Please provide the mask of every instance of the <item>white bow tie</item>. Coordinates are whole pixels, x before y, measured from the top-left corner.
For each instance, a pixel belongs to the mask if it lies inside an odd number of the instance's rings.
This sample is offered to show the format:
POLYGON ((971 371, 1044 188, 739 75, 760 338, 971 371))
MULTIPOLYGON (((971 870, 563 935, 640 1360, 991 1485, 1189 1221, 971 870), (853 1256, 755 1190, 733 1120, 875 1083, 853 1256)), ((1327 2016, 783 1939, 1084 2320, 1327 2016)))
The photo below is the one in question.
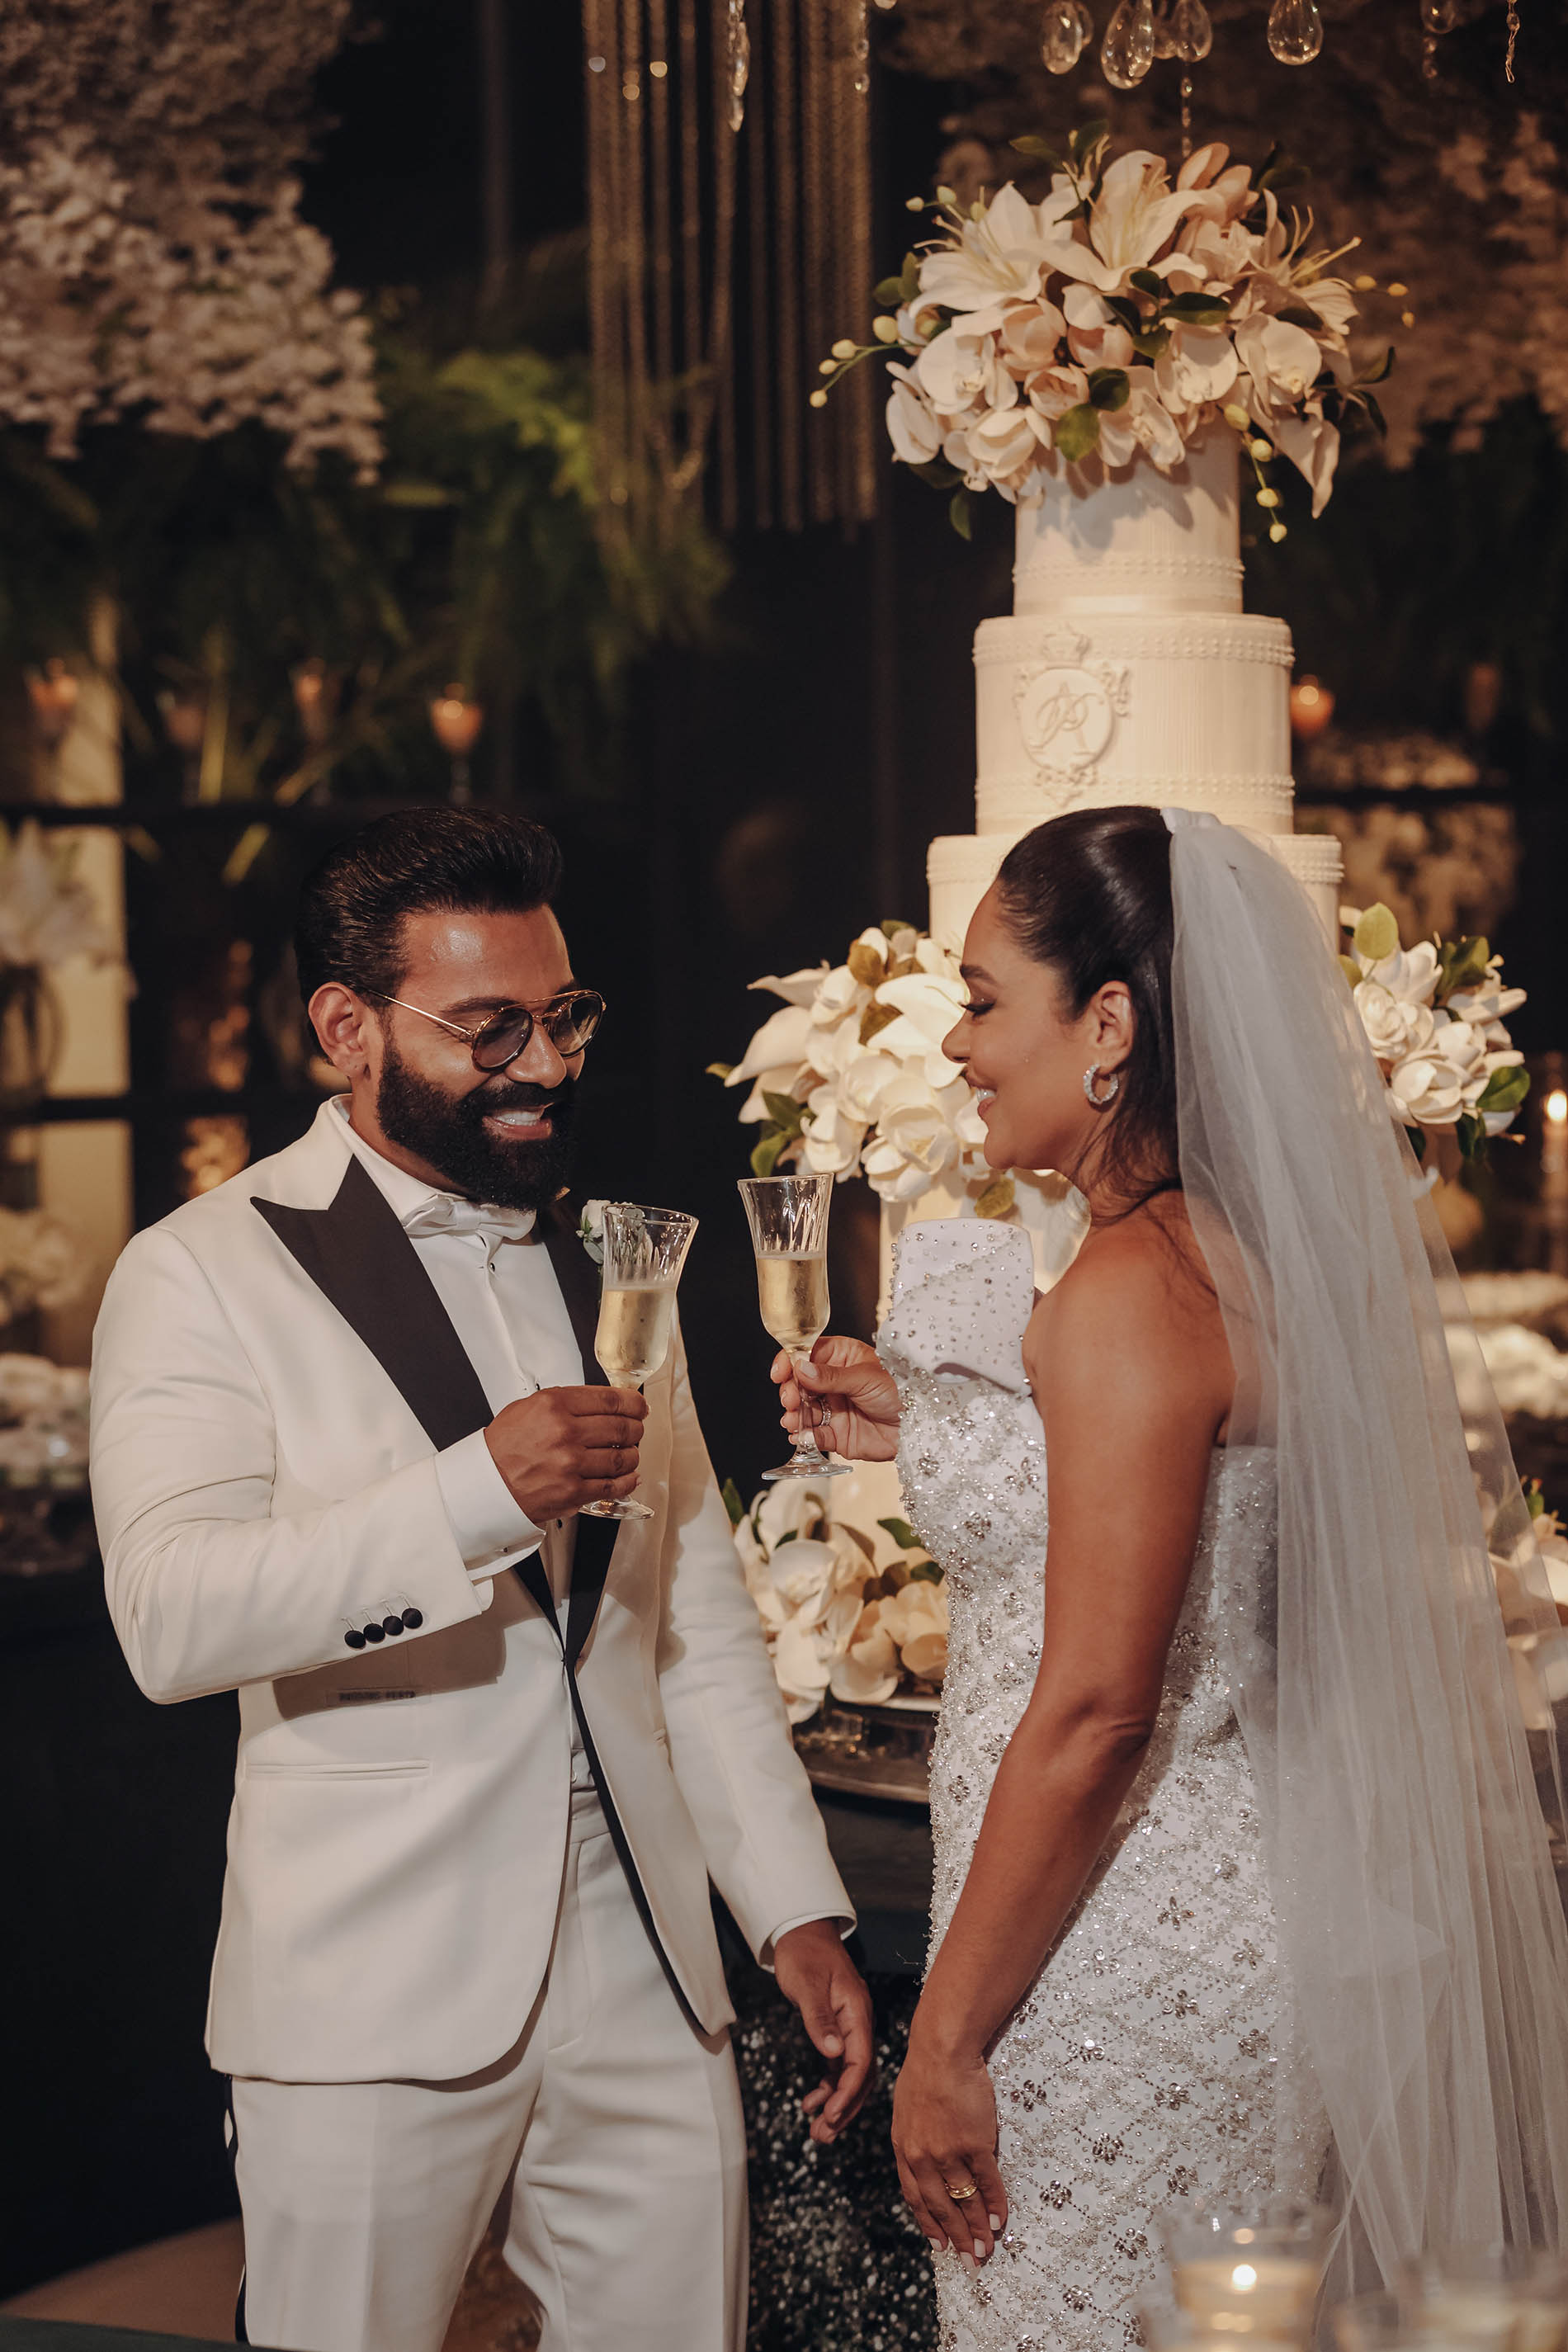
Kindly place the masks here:
POLYGON ((467 1201, 447 1193, 437 1193, 404 1220, 404 1231, 412 1240, 438 1234, 479 1234, 492 1249, 503 1242, 521 1242, 527 1238, 535 1224, 535 1212, 467 1201))

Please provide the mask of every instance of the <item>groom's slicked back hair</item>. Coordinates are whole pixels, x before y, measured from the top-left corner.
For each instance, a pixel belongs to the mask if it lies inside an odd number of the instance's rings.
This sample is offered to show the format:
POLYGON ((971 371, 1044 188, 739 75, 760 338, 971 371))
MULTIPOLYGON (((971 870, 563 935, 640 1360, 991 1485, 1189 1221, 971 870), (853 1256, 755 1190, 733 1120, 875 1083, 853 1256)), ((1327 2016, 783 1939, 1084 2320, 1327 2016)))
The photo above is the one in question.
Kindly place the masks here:
POLYGON ((562 855, 556 840, 542 825, 507 814, 433 806, 395 812, 364 826, 328 854, 304 884, 294 936, 300 992, 307 1004, 317 988, 334 980, 360 992, 396 993, 404 968, 403 919, 415 913, 524 913, 552 903, 562 877, 562 855))

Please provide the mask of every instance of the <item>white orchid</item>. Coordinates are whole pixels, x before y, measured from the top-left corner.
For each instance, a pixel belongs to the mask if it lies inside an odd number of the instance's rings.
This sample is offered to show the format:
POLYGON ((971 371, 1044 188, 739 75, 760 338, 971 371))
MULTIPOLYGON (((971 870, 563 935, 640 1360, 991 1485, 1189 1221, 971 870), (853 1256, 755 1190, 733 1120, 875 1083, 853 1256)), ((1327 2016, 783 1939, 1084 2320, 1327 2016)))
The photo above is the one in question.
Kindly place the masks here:
POLYGON ((1010 407, 990 410, 969 425, 966 437, 972 464, 988 483, 1012 500, 1030 491, 1045 443, 1041 421, 1030 406, 1010 407))
POLYGON ((897 363, 891 363, 889 371, 895 380, 886 412, 889 433, 897 459, 915 467, 929 463, 941 454, 942 427, 930 402, 913 375, 897 363))
POLYGON ((1173 418, 1228 398, 1240 369, 1237 351, 1229 334, 1224 331, 1177 328, 1166 351, 1155 361, 1154 376, 1159 396, 1173 418))
POLYGON ((983 411, 1012 405, 1018 397, 1016 381, 1002 362, 994 340, 989 335, 970 335, 952 326, 921 350, 914 372, 919 387, 940 417, 963 417, 977 408, 983 411))

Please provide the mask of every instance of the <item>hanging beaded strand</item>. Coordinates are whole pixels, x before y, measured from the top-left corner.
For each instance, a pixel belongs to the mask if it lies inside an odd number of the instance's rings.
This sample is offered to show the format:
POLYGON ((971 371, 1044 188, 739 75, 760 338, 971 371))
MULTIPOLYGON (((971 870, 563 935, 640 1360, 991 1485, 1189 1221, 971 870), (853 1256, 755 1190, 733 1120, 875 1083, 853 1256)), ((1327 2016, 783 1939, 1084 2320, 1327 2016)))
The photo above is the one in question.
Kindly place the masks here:
POLYGON ((1181 107, 1182 153, 1184 161, 1189 159, 1193 152, 1192 105, 1194 85, 1191 74, 1184 73, 1180 85, 1181 107))
POLYGON ((1510 85, 1516 83, 1515 56, 1520 29, 1519 0, 1509 0, 1507 15, 1507 46, 1505 57, 1505 79, 1510 85))

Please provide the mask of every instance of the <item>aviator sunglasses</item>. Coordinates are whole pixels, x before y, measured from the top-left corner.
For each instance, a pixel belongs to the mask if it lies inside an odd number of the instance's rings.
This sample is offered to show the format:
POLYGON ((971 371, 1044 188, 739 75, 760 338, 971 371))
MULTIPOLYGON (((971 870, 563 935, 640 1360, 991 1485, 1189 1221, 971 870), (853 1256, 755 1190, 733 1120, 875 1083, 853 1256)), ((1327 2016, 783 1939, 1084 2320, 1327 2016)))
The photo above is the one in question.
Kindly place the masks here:
POLYGON ((580 1052, 592 1038, 606 1008, 605 1000, 595 990, 574 989, 537 1008, 518 1004, 502 1006, 471 1030, 381 991, 363 989, 360 993, 418 1014, 468 1045, 475 1068, 489 1074, 505 1069, 527 1050, 537 1022, 563 1057, 580 1052))

